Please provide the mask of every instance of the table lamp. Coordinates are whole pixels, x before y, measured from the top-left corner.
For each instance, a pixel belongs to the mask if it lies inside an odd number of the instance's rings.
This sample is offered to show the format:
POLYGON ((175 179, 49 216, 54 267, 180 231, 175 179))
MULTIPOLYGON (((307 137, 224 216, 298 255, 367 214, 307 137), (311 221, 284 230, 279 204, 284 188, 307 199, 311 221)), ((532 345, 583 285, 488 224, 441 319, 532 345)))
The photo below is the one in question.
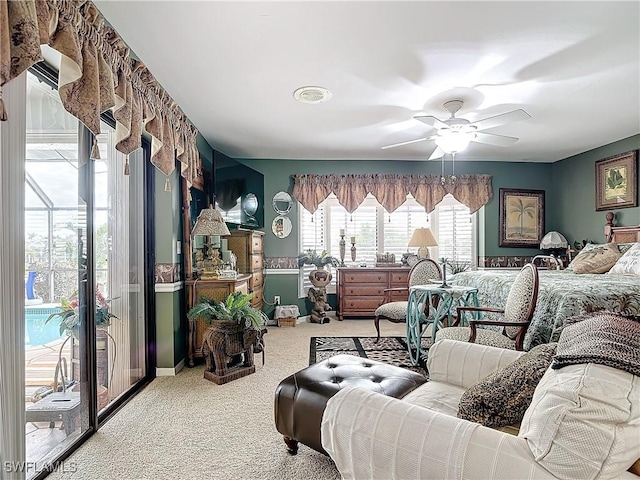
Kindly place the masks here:
POLYGON ((419 247, 418 252, 418 259, 429 259, 429 252, 428 247, 437 246, 438 244, 433 234, 429 228, 417 228, 414 232, 408 244, 409 247, 419 247))
POLYGON ((553 254, 557 256, 565 252, 568 246, 568 243, 566 239, 563 235, 556 231, 549 231, 543 238, 540 244, 540 249, 545 250, 549 250, 553 254))
POLYGON ((218 249, 213 247, 211 240, 211 236, 229 236, 230 232, 220 212, 210 205, 209 208, 203 209, 200 213, 191 232, 192 236, 200 235, 209 237, 209 242, 207 245, 207 256, 203 263, 202 279, 217 279, 219 270, 223 263, 218 249))

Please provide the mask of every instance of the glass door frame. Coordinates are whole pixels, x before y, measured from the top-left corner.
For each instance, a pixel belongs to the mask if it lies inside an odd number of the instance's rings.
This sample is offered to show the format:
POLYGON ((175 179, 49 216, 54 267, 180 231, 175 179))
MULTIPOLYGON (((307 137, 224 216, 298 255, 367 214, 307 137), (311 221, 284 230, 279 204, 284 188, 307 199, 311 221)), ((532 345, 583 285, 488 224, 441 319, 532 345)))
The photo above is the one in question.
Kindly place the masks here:
MULTIPOLYGON (((53 467, 67 458, 76 450, 125 404, 155 378, 156 366, 156 342, 154 276, 155 262, 155 225, 152 213, 154 209, 154 185, 155 169, 150 161, 151 149, 149 140, 142 138, 144 170, 144 220, 143 247, 145 254, 143 261, 144 280, 145 356, 145 375, 98 413, 96 358, 96 326, 91 313, 80 332, 80 371, 82 407, 82 432, 59 452, 54 453, 50 461, 53 467)), ((85 198, 87 211, 86 238, 86 269, 79 271, 79 278, 85 278, 83 291, 78 292, 81 305, 85 306, 88 314, 95 311, 95 295, 89 293, 95 292, 94 212, 94 165, 89 155, 95 136, 79 121, 79 128, 79 174, 79 190, 85 198)), ((43 61, 28 70, 52 88, 57 89, 58 73, 43 61)), ((115 129, 115 120, 111 112, 106 112, 101 115, 104 122, 115 129)), ((44 479, 49 473, 46 468, 29 478, 36 480, 44 479)))

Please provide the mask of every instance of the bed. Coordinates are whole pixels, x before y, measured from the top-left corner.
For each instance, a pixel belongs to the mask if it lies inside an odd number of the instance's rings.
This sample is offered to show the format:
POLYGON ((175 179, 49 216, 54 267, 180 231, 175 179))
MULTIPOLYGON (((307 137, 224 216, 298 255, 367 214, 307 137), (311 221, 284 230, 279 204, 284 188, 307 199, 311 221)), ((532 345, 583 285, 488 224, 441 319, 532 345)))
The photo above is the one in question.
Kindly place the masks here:
MULTIPOLYGON (((524 341, 524 349, 528 350, 538 344, 557 341, 566 318, 599 310, 608 310, 625 315, 640 316, 640 277, 636 276, 615 274, 576 274, 570 270, 541 270, 539 272, 539 292, 535 312, 524 341)), ((478 289, 478 299, 480 305, 500 308, 504 307, 511 284, 518 273, 518 269, 463 271, 453 276, 451 284, 471 286, 478 289)), ((605 232, 608 242, 619 243, 640 242, 640 226, 630 227, 614 227, 607 216, 608 222, 605 232)))

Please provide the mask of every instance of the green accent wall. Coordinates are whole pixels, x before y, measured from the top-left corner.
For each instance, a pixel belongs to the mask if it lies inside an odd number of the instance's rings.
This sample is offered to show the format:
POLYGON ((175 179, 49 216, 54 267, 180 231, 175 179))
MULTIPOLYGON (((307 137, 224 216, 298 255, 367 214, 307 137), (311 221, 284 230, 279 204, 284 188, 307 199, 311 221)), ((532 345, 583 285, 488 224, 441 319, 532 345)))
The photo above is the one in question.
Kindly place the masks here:
MULTIPOLYGON (((278 191, 286 191, 291 193, 293 185, 291 176, 295 174, 364 174, 369 173, 422 174, 432 174, 439 175, 441 171, 441 161, 364 161, 358 160, 332 161, 308 161, 256 159, 242 159, 241 162, 264 174, 265 208, 265 256, 270 257, 295 256, 299 253, 298 204, 295 200, 289 216, 292 220, 293 227, 291 235, 283 239, 275 237, 271 231, 271 223, 277 215, 271 206, 271 200, 278 191)), ((483 210, 484 221, 479 221, 478 239, 480 248, 480 255, 490 256, 509 255, 534 255, 540 253, 539 249, 504 248, 498 247, 499 231, 499 188, 523 188, 550 191, 552 187, 551 164, 515 162, 475 162, 455 161, 456 174, 488 174, 492 176, 493 197, 483 210)), ((267 275, 264 293, 266 299, 271 302, 274 295, 280 295, 283 304, 297 304, 302 314, 306 313, 310 304, 304 299, 298 299, 297 275, 267 275)), ((336 295, 329 295, 329 303, 336 307, 336 295)), ((451 163, 446 162, 446 173, 450 173, 451 163)), ((273 309, 268 307, 264 310, 270 315, 273 309)))
MULTIPOLYGON (((545 231, 558 230, 571 242, 585 238, 599 241, 604 239, 605 212, 595 212, 595 161, 627 151, 640 149, 640 134, 554 163, 500 162, 485 161, 475 162, 456 161, 456 174, 488 174, 492 176, 493 197, 478 215, 478 242, 481 256, 535 255, 541 252, 536 249, 514 248, 502 248, 498 246, 499 228, 499 188, 515 188, 545 190, 546 213, 545 231)), ((292 220, 293 228, 291 235, 283 239, 276 238, 271 232, 271 223, 276 215, 271 206, 271 198, 280 190, 292 192, 292 174, 363 173, 440 174, 441 161, 372 161, 362 160, 328 161, 252 159, 238 159, 242 163, 264 174, 265 212, 265 256, 270 257, 295 256, 299 253, 298 206, 295 201, 289 216, 292 220)), ((185 355, 186 324, 183 317, 182 292, 157 293, 158 367, 174 367, 185 355)), ((157 262, 178 262, 174 253, 175 240, 181 237, 178 197, 167 199, 164 189, 164 175, 159 174, 156 190, 156 224, 157 262), (172 222, 167 222, 167 212, 172 212, 172 222)), ((297 298, 298 280, 296 274, 266 275, 264 296, 270 302, 274 295, 280 295, 282 304, 298 304, 302 315, 308 311, 308 301, 297 298)), ((615 210, 617 224, 631 225, 640 223, 640 207, 615 210)), ((211 148, 199 135, 198 146, 207 170, 214 155, 211 148)), ((177 195, 177 177, 171 179, 173 195, 177 195)), ((335 309, 335 295, 330 295, 329 301, 335 309)), ((265 311, 272 317, 273 307, 266 306, 265 311)), ((450 173, 450 162, 446 174, 450 173)))
MULTIPOLYGON (((180 182, 179 172, 177 167, 169 177, 171 188, 170 192, 165 191, 165 182, 166 176, 158 170, 155 171, 155 229, 156 263, 184 264, 183 257, 185 248, 181 248, 181 253, 177 254, 177 241, 183 242, 180 182)), ((186 358, 187 352, 187 337, 188 327, 185 314, 186 308, 184 300, 184 293, 183 288, 174 292, 156 292, 156 322, 157 368, 173 368, 186 358)), ((213 150, 199 133, 196 142, 205 169, 211 170, 213 155, 213 150)))
MULTIPOLYGON (((556 230, 564 234, 570 243, 588 239, 598 242, 604 241, 605 211, 595 211, 595 162, 617 154, 640 149, 640 135, 637 135, 576 155, 552 164, 551 176, 553 180, 551 202, 547 204, 547 213, 550 218, 550 229, 556 230)), ((640 207, 630 207, 611 211, 616 213, 615 224, 627 226, 640 224, 640 207)), ((640 176, 637 183, 640 192, 640 176)))
MULTIPOLYGON (((294 256, 298 255, 299 235, 297 222, 298 206, 297 201, 288 216, 292 219, 293 227, 291 235, 285 239, 276 238, 271 232, 270 225, 276 215, 270 205, 273 195, 281 190, 291 193, 293 187, 291 176, 295 174, 325 174, 329 173, 342 174, 390 173, 401 174, 441 174, 441 161, 420 162, 412 161, 364 161, 356 160, 334 161, 310 161, 246 159, 240 161, 264 174, 265 190, 265 231, 265 253, 266 257, 287 256, 294 256)), ((479 254, 488 256, 507 255, 530 255, 541 253, 538 249, 504 248, 498 247, 499 227, 499 188, 517 188, 536 189, 548 191, 552 188, 551 173, 551 164, 543 163, 497 162, 486 161, 480 162, 455 161, 456 174, 487 174, 492 176, 493 197, 485 207, 485 222, 482 240, 485 250, 479 254)), ((447 173, 450 173, 451 164, 446 162, 447 173)))

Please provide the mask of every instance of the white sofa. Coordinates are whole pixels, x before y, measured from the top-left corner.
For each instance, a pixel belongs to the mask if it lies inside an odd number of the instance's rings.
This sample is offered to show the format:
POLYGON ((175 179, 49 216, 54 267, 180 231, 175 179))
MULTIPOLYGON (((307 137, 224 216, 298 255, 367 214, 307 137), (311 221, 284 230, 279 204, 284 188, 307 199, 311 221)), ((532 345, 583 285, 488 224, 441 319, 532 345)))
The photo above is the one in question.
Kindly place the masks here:
POLYGON ((401 400, 356 388, 344 389, 329 400, 322 420, 322 445, 335 462, 344 479, 480 479, 627 478, 636 480, 640 477, 625 470, 634 462, 627 461, 630 455, 640 459, 640 382, 638 377, 610 367, 592 364, 571 366, 556 370, 549 368, 536 388, 531 405, 525 414, 518 436, 457 418, 458 403, 463 392, 483 378, 521 356, 521 352, 451 340, 440 340, 430 348, 428 362, 430 381, 410 393, 401 400), (581 422, 580 413, 571 414, 571 406, 562 408, 564 392, 567 400, 581 402, 591 411, 602 411, 603 404, 628 423, 620 427, 620 417, 607 421, 607 427, 600 428, 597 422, 581 422), (602 402, 594 407, 591 400, 585 402, 580 389, 592 379, 601 386, 602 402), (608 448, 603 448, 601 443, 589 444, 588 437, 593 434, 609 438, 608 448), (574 454, 584 454, 586 458, 574 461, 574 454), (591 431, 585 433, 580 429, 588 425, 591 431), (576 438, 580 445, 575 448, 576 438))

